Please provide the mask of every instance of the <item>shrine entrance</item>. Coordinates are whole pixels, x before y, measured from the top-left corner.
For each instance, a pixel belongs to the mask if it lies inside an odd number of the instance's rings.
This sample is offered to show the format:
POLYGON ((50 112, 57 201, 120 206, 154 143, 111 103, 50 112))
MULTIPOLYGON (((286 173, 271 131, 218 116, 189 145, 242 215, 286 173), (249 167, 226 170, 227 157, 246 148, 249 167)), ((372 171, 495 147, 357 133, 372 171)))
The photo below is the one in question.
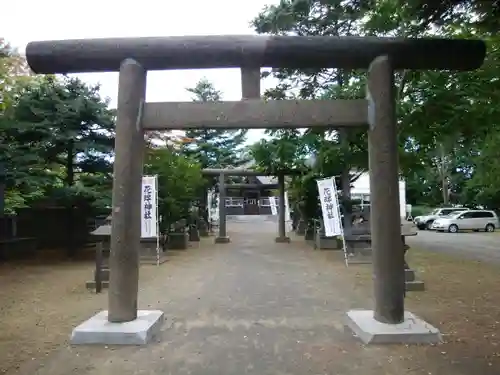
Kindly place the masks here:
MULTIPOLYGON (((412 39, 316 36, 189 36, 173 37, 46 41, 28 43, 26 51, 27 60, 34 73, 59 74, 94 72, 119 72, 119 81, 114 170, 109 298, 109 310, 101 312, 73 331, 72 343, 129 344, 144 344, 151 341, 163 320, 163 312, 155 310, 137 312, 140 233, 140 190, 143 165, 144 131, 197 129, 204 128, 230 129, 303 128, 311 127, 334 128, 364 127, 368 131, 371 204, 372 215, 385 219, 371 221, 374 285, 374 309, 348 312, 349 325, 363 340, 369 341, 382 333, 384 342, 436 341, 435 331, 428 334, 425 323, 416 321, 404 308, 405 282, 404 259, 400 238, 401 228, 398 188, 398 145, 396 119, 395 71, 405 69, 428 70, 474 70, 482 65, 486 51, 486 44, 480 40, 412 39), (367 99, 347 100, 260 100, 260 67, 303 69, 367 69, 367 99), (220 68, 241 68, 242 101, 219 102, 145 103, 147 72, 152 70, 220 68), (407 331, 402 332, 397 329, 403 325, 407 331), (111 330, 108 322, 116 323, 111 330)), ((225 223, 221 216, 219 242, 227 242, 225 223)), ((224 186, 224 174, 220 174, 220 184, 224 186)), ((280 220, 280 235, 284 233, 280 220)))
POLYGON ((260 200, 258 192, 246 192, 244 198, 243 202, 244 208, 244 215, 259 215, 260 211, 259 206, 260 200))

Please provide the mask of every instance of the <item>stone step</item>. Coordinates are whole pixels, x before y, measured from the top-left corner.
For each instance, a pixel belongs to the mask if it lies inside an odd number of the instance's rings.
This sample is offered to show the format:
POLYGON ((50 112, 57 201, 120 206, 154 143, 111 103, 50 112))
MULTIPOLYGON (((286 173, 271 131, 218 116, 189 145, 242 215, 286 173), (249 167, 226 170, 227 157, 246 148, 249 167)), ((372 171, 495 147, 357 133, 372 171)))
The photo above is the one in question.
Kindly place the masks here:
MULTIPOLYGON (((86 282, 86 288, 90 290, 94 290, 96 289, 96 285, 95 280, 91 280, 86 282)), ((109 286, 109 281, 102 281, 102 287, 103 289, 107 289, 109 286)))
MULTIPOLYGON (((103 268, 101 271, 101 279, 104 281, 109 281, 109 268, 103 268)), ((94 276, 96 271, 94 269, 94 276)))
POLYGON ((406 281, 405 284, 405 290, 409 292, 410 291, 425 291, 425 285, 423 281, 419 280, 416 280, 412 281, 406 281))

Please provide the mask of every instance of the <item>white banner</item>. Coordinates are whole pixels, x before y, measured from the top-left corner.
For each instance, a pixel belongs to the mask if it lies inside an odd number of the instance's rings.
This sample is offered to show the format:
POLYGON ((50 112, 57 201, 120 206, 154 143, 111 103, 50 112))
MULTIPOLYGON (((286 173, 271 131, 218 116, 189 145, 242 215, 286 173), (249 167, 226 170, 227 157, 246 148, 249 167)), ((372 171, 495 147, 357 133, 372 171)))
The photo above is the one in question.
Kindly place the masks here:
POLYGON ((212 207, 213 203, 212 196, 213 193, 211 189, 208 189, 207 192, 207 202, 208 218, 209 222, 211 221, 212 217, 212 207))
POLYGON ((329 178, 327 179, 317 180, 318 190, 321 203, 322 213, 326 237, 331 237, 341 235, 343 234, 341 222, 340 212, 338 198, 334 178, 329 178))
POLYGON ((289 202, 288 198, 288 194, 286 191, 284 196, 285 198, 285 221, 291 221, 291 216, 289 202))
POLYGON ((158 238, 158 213, 157 206, 158 202, 157 195, 157 176, 143 176, 142 181, 141 213, 141 238, 158 238))
POLYGON ((271 211, 272 215, 275 216, 278 214, 277 204, 276 199, 276 197, 272 196, 270 196, 269 199, 271 211))

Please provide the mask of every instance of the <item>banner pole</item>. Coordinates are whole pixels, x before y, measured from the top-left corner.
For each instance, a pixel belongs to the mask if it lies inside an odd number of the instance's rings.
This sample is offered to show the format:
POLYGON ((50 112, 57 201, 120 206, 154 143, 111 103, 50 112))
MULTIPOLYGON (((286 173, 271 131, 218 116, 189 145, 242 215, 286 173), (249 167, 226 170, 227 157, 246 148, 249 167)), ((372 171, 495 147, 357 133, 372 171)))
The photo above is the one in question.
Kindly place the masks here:
POLYGON ((345 264, 347 268, 349 265, 347 250, 346 241, 345 239, 344 226, 341 219, 341 214, 339 202, 338 197, 338 193, 335 181, 333 178, 333 184, 335 196, 337 212, 338 217, 340 226, 342 239, 344 256, 345 264))

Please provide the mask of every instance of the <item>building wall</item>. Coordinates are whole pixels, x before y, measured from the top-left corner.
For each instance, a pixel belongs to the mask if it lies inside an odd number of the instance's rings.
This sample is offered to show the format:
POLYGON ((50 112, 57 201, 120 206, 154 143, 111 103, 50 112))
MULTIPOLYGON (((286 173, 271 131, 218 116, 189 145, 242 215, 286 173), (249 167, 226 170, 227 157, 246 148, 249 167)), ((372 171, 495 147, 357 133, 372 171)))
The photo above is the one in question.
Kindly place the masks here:
MULTIPOLYGON (((271 215, 271 209, 269 203, 268 197, 272 196, 271 190, 264 186, 260 189, 256 188, 248 189, 243 188, 239 189, 231 189, 230 186, 227 190, 226 209, 227 215, 244 215, 246 211, 244 206, 245 202, 244 198, 249 194, 255 194, 256 197, 260 197, 258 205, 258 211, 254 214, 265 215, 271 215)), ((255 178, 249 178, 248 183, 253 184, 259 184, 258 180, 255 178)))
MULTIPOLYGON (((240 197, 227 197, 226 200, 226 213, 229 215, 245 215, 244 199, 240 197)), ((264 197, 259 200, 258 207, 259 205, 258 212, 259 215, 271 215, 272 213, 268 197, 264 197)))

